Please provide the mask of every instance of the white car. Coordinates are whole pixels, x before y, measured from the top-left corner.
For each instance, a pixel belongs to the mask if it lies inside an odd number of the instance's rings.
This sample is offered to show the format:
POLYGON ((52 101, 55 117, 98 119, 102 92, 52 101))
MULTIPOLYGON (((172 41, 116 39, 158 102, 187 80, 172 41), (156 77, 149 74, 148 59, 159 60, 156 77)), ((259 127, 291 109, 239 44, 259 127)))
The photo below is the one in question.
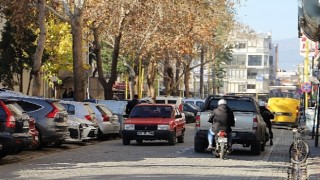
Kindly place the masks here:
POLYGON ((65 140, 66 143, 79 142, 83 142, 97 138, 98 130, 97 128, 92 125, 94 125, 92 122, 75 117, 68 117, 68 128, 70 133, 69 137, 65 140))
POLYGON ((93 110, 95 115, 95 119, 99 127, 99 132, 98 136, 101 138, 102 138, 109 135, 119 135, 120 133, 120 124, 118 116, 114 114, 105 106, 101 104, 97 104, 88 102, 84 102, 85 105, 88 109, 88 107, 93 110))

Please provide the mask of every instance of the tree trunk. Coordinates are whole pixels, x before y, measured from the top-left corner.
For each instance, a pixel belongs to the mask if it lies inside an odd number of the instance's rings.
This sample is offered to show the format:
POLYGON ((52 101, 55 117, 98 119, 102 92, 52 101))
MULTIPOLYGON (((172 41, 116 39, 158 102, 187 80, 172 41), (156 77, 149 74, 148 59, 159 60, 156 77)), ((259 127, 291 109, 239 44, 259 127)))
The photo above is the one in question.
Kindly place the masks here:
POLYGON ((156 68, 157 66, 154 60, 151 60, 151 61, 148 65, 147 81, 148 89, 148 95, 152 97, 152 99, 155 99, 156 95, 156 90, 155 92, 154 86, 156 74, 156 68))
POLYGON ((38 0, 38 13, 39 11, 38 19, 39 27, 40 31, 38 40, 37 45, 36 51, 33 57, 34 58, 33 71, 34 80, 33 81, 32 95, 35 96, 39 96, 41 95, 40 92, 42 86, 41 82, 41 69, 42 59, 46 37, 45 15, 45 0, 38 0))
POLYGON ((83 101, 86 97, 86 87, 87 83, 85 73, 84 64, 85 58, 84 60, 83 47, 83 34, 82 30, 83 24, 82 14, 78 13, 73 16, 71 20, 72 37, 73 51, 73 65, 74 85, 74 100, 79 101, 83 101))
POLYGON ((119 53, 121 40, 122 36, 122 32, 120 31, 118 35, 118 36, 115 37, 114 47, 112 57, 111 74, 109 81, 107 83, 107 89, 105 91, 105 99, 107 99, 111 100, 113 97, 113 93, 112 88, 117 78, 117 69, 119 53))
POLYGON ((189 86, 190 72, 190 68, 186 66, 185 69, 184 81, 185 89, 185 96, 188 98, 190 98, 190 90, 189 86))
POLYGON ((107 82, 104 76, 102 64, 101 49, 98 28, 94 28, 93 30, 94 40, 93 44, 94 46, 94 52, 96 56, 97 65, 98 73, 98 79, 104 90, 104 96, 106 100, 107 84, 107 82))
POLYGON ((203 100, 204 96, 204 81, 203 83, 204 75, 204 48, 205 47, 201 46, 200 59, 200 65, 201 63, 200 70, 200 88, 199 86, 200 92, 199 91, 200 98, 202 98, 203 100))
POLYGON ((32 72, 30 72, 29 75, 29 79, 28 86, 26 94, 29 95, 30 93, 31 84, 33 77, 32 72))

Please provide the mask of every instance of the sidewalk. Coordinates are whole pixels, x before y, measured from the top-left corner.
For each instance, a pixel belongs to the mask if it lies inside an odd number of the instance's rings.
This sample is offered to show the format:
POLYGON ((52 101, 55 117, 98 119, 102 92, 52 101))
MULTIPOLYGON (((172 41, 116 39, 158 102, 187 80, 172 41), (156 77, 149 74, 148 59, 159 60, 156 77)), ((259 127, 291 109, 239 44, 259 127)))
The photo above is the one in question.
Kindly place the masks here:
POLYGON ((307 172, 308 180, 320 180, 320 138, 319 136, 318 147, 315 147, 315 139, 311 139, 313 138, 311 136, 307 136, 306 139, 309 144, 311 154, 307 160, 307 172))

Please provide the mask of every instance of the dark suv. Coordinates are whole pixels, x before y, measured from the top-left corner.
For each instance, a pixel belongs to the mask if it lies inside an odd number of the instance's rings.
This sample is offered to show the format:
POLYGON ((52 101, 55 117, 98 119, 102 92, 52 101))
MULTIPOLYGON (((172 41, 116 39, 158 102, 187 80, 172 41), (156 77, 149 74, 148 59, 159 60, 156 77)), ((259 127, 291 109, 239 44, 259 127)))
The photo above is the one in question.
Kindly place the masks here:
POLYGON ((9 99, 0 99, 0 144, 3 146, 0 149, 0 158, 2 158, 9 154, 15 153, 24 150, 28 148, 32 142, 32 137, 29 131, 29 116, 23 113, 17 108, 10 103, 13 102, 9 99))
POLYGON ((36 122, 36 128, 39 133, 39 141, 38 148, 50 144, 54 144, 54 146, 58 146, 62 144, 62 143, 69 135, 67 117, 67 113, 63 106, 59 104, 59 100, 42 98, 35 97, 18 94, 15 92, 0 89, 0 97, 10 97, 18 100, 17 102, 26 113, 35 118, 36 122))

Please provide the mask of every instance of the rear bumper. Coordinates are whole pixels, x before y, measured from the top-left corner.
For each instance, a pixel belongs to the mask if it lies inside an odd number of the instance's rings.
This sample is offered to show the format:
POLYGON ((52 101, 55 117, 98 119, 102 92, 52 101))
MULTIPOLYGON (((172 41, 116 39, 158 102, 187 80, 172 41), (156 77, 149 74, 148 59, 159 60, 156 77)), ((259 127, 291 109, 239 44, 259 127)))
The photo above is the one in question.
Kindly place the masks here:
POLYGON ((122 134, 123 138, 125 138, 131 140, 167 140, 171 137, 172 137, 174 132, 173 131, 165 130, 146 131, 141 130, 122 130, 122 134), (137 134, 141 132, 144 132, 142 133, 149 132, 153 132, 153 135, 139 135, 137 134))
POLYGON ((116 134, 120 133, 120 124, 119 122, 115 123, 105 122, 100 122, 99 124, 99 128, 102 133, 105 134, 116 134))
POLYGON ((20 149, 24 150, 27 149, 32 142, 32 138, 31 135, 24 133, 20 133, 18 134, 0 134, 0 140, 2 148, 3 149, 10 150, 14 150, 12 151, 20 149))

